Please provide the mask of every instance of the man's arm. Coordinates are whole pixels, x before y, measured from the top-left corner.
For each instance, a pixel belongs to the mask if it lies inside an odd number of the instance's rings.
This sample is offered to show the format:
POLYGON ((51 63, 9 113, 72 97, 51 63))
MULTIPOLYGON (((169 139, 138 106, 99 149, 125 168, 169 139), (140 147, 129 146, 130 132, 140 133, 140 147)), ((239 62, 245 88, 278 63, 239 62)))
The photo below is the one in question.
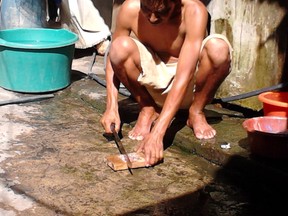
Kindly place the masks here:
MULTIPOLYGON (((115 123, 115 128, 118 132, 120 128, 120 119, 118 111, 118 91, 120 83, 119 79, 115 75, 114 71, 111 64, 109 55, 108 54, 107 61, 105 70, 106 74, 106 83, 107 97, 106 110, 103 115, 101 122, 104 128, 106 133, 111 133, 110 127, 111 123, 115 123)), ((129 36, 131 31, 131 23, 133 19, 133 6, 134 0, 126 0, 121 6, 116 21, 116 27, 114 32, 112 36, 112 45, 116 38, 120 36, 129 36)))
POLYGON ((208 16, 206 9, 202 4, 197 4, 195 5, 191 4, 185 9, 184 18, 186 33, 185 39, 180 52, 178 61, 176 74, 174 80, 173 85, 168 95, 159 118, 159 122, 163 124, 161 127, 168 128, 170 122, 178 110, 184 97, 187 88, 190 82, 194 77, 195 72, 197 63, 199 59, 201 45, 206 33, 206 28, 208 16))
POLYGON ((201 44, 204 38, 206 31, 206 27, 208 16, 205 6, 200 3, 193 2, 186 6, 183 20, 185 27, 185 39, 179 55, 177 70, 172 87, 167 97, 162 110, 147 140, 145 140, 145 149, 146 161, 151 165, 160 161, 163 157, 163 139, 166 131, 169 126, 171 121, 178 110, 185 95, 189 82, 194 78, 194 74, 199 57, 201 44))

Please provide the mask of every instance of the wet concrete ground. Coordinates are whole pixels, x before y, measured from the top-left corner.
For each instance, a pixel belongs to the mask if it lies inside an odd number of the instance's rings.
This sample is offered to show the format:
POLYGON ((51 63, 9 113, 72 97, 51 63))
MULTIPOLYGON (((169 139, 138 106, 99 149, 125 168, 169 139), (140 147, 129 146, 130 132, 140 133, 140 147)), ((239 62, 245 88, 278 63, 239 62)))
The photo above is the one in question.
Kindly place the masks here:
MULTIPOLYGON (((115 143, 107 140, 103 135, 103 130, 99 121, 105 108, 106 89, 87 75, 93 58, 90 52, 81 52, 77 51, 73 62, 72 81, 70 86, 54 93, 54 98, 26 103, 4 105, 0 107, 0 216, 31 215, 142 215, 220 215, 282 215, 281 211, 285 210, 288 203, 287 192, 287 163, 283 161, 268 160, 251 155, 247 143, 247 136, 241 124, 247 117, 245 113, 230 109, 224 109, 215 104, 207 106, 206 113, 209 121, 217 131, 217 138, 206 141, 195 140, 191 129, 185 126, 185 113, 179 113, 169 129, 165 138, 165 158, 163 163, 151 168, 133 169, 133 176, 127 171, 114 171, 107 166, 104 160, 106 156, 118 153, 115 143), (225 150, 228 143, 232 147, 225 150)), ((123 142, 128 152, 132 152, 138 142, 127 139, 127 133, 134 126, 138 111, 137 104, 131 99, 120 95, 119 102, 123 125, 122 130, 123 142)), ((8 91, 0 88, 1 101, 25 97, 29 95, 8 91)), ((103 77, 103 57, 97 56, 92 72, 103 77)))

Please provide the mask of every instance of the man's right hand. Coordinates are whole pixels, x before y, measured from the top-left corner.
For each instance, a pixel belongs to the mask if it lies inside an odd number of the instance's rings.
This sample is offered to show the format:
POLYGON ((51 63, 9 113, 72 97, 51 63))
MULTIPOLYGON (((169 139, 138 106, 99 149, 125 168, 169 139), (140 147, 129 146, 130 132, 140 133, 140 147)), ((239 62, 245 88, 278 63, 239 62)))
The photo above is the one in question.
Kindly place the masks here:
POLYGON ((118 112, 108 111, 106 110, 103 115, 100 121, 105 131, 105 133, 111 134, 112 133, 111 128, 111 124, 114 123, 115 125, 115 130, 118 132, 120 129, 120 123, 121 123, 119 114, 118 112))

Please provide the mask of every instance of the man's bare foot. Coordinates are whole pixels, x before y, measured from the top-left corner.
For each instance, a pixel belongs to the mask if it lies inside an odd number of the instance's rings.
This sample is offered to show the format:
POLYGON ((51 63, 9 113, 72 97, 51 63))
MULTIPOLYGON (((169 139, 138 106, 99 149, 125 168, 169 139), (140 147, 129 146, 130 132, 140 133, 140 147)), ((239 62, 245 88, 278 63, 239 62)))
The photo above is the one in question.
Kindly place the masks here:
POLYGON ((159 115, 154 109, 155 108, 143 108, 140 112, 136 123, 133 129, 128 133, 128 137, 133 140, 143 140, 145 136, 146 135, 150 132, 152 124, 156 120, 159 115))
POLYGON ((187 125, 191 128, 192 128, 197 139, 208 139, 213 138, 216 134, 216 130, 211 127, 207 122, 204 113, 200 113, 196 114, 190 115, 187 121, 187 125))

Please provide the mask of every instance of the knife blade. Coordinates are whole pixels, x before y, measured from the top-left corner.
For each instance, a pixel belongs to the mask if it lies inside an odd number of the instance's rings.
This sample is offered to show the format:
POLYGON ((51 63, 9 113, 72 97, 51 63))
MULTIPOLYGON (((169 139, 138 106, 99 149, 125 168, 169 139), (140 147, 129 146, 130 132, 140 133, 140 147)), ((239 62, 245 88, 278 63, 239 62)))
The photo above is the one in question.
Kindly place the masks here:
POLYGON ((126 151, 124 147, 118 134, 115 129, 115 123, 112 123, 110 127, 114 137, 114 139, 116 143, 118 149, 121 154, 124 155, 125 161, 126 161, 129 172, 133 175, 131 168, 132 168, 132 164, 126 151))

